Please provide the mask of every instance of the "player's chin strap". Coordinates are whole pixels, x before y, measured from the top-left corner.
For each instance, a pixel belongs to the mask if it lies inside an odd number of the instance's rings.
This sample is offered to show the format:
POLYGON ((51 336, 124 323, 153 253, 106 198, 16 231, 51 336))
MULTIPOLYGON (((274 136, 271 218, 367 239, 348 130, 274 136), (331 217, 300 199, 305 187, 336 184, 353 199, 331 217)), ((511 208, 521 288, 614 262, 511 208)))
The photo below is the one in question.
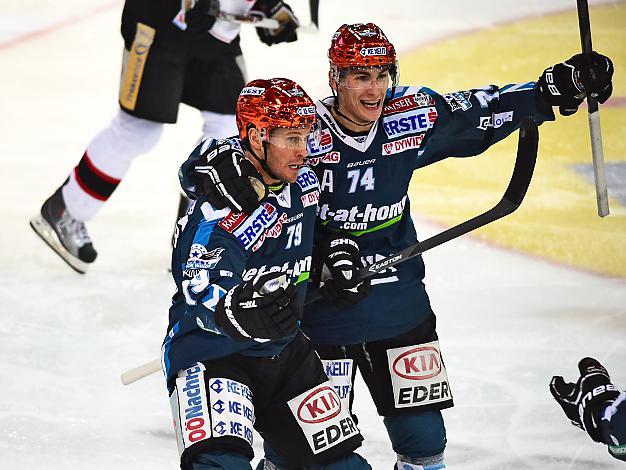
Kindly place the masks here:
MULTIPOLYGON (((352 123, 356 125, 361 127, 372 126, 375 121, 367 121, 364 123, 360 123, 355 121, 341 112, 339 108, 339 97, 335 90, 331 88, 331 91, 334 99, 333 106, 333 111, 338 115, 352 123)), ((338 82, 337 85, 338 87, 338 82)))
POLYGON ((283 181, 271 171, 267 163, 268 147, 269 142, 265 141, 262 142, 263 152, 263 159, 259 158, 259 156, 254 152, 249 144, 249 137, 243 142, 246 148, 250 153, 260 164, 263 169, 268 175, 270 177, 275 180, 283 181))

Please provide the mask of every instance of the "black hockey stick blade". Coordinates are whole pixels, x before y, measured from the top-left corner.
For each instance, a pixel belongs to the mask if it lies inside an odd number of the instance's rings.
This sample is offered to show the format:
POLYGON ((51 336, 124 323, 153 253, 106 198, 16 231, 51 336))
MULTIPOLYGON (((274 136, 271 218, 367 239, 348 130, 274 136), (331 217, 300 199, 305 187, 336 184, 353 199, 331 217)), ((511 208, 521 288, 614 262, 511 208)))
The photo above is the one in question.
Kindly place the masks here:
MULTIPOLYGON (((521 122, 519 133, 518 148, 512 177, 502 199, 493 207, 487 211, 477 216, 390 256, 363 268, 359 272, 361 279, 367 279, 384 270, 421 254, 426 251, 481 227, 512 213, 517 209, 523 200, 531 181, 537 157, 538 141, 538 129, 531 117, 524 117, 521 122)), ((306 304, 310 304, 322 297, 318 289, 307 296, 306 304)))

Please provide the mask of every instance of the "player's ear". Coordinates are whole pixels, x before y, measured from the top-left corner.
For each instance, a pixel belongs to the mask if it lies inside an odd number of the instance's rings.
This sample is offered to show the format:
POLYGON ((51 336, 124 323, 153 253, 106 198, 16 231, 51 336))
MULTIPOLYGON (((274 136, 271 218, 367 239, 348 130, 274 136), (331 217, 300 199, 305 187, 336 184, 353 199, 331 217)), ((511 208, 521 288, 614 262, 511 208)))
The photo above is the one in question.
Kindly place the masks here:
POLYGON ((337 83, 335 75, 336 75, 332 68, 330 68, 328 74, 329 85, 332 90, 337 91, 337 83))
POLYGON ((256 127, 251 127, 248 131, 248 136, 251 147, 252 146, 253 150, 257 150, 261 148, 262 146, 262 141, 261 134, 258 129, 254 128, 256 127))

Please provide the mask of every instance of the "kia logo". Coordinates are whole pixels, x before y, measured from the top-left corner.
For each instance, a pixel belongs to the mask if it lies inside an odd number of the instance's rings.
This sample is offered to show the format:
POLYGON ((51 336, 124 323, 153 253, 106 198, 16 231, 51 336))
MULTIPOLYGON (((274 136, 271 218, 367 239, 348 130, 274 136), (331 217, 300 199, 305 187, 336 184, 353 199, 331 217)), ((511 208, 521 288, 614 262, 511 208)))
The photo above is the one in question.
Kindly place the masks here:
POLYGON ((424 380, 438 375, 441 371, 441 361, 438 349, 431 347, 418 347, 407 351, 396 358, 392 366, 394 372, 399 376, 407 379, 416 380, 424 380))
POLYGON ((298 407, 297 416, 302 422, 314 424, 326 421, 335 417, 341 412, 341 406, 339 397, 333 388, 328 386, 322 386, 311 392, 302 402, 298 407))

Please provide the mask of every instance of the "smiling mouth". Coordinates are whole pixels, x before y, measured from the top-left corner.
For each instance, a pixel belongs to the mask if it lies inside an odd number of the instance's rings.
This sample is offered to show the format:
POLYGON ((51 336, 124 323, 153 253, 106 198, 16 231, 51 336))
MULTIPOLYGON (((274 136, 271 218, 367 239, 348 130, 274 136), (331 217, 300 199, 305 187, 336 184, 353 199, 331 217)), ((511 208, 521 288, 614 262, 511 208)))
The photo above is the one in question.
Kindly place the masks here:
POLYGON ((298 170, 305 166, 303 162, 302 164, 290 164, 288 165, 290 169, 297 170, 298 170))
POLYGON ((360 100, 360 102, 363 106, 364 107, 369 110, 377 110, 380 106, 381 102, 380 98, 379 100, 373 101, 360 100))

